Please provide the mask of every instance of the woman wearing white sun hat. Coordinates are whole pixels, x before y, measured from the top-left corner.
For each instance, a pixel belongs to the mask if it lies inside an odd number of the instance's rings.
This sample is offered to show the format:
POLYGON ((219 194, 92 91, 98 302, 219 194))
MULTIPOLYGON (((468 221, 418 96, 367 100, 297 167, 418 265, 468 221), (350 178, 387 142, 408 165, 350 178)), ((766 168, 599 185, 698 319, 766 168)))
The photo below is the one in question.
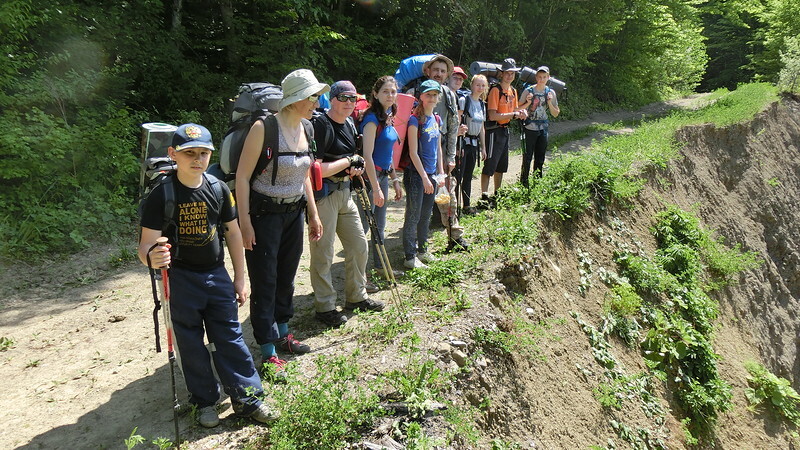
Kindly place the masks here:
POLYGON ((288 333, 288 322, 294 313, 293 305, 294 281, 303 248, 303 234, 304 212, 308 214, 309 240, 318 241, 323 231, 316 209, 310 175, 312 160, 313 128, 309 121, 321 95, 329 91, 331 86, 319 82, 309 69, 298 69, 287 75, 282 82, 283 97, 277 114, 255 122, 246 139, 237 171, 236 186, 239 215, 251 287, 251 319, 255 338, 261 349, 263 361, 280 369, 285 362, 277 357, 276 349, 291 353, 305 353, 310 351, 309 346, 301 343, 288 333), (264 163, 265 156, 270 159, 264 163))

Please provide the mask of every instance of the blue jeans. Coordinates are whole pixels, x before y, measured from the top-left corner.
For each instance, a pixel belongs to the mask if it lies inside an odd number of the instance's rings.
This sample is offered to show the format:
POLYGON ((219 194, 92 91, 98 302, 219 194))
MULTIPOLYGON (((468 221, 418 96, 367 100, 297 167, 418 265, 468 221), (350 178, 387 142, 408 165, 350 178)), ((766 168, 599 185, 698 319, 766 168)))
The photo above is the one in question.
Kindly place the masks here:
MULTIPOLYGON (((424 193, 422 178, 412 166, 405 172, 403 180, 406 193, 406 206, 403 230, 403 243, 405 260, 412 260, 418 252, 422 253, 426 252, 427 242, 434 203, 435 191, 429 194, 424 193)), ((431 174, 426 174, 435 189, 436 184, 431 174)))
POLYGON ((204 342, 204 333, 214 345, 215 350, 212 354, 213 362, 225 391, 243 415, 256 409, 261 401, 256 397, 263 393, 260 379, 256 371, 251 354, 243 338, 241 325, 238 319, 238 306, 232 281, 224 265, 206 272, 198 272, 177 268, 169 269, 170 309, 176 345, 187 388, 190 393, 190 402, 201 408, 215 404, 219 398, 219 389, 204 342))

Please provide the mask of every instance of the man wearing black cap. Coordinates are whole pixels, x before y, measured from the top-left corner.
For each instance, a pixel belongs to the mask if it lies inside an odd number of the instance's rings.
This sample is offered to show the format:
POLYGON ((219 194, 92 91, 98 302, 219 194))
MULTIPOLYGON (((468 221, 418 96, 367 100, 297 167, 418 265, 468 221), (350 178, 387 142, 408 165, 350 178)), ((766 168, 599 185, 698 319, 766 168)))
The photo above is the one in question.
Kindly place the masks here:
POLYGON ((363 230, 358 209, 350 194, 351 178, 364 172, 364 159, 356 153, 356 130, 351 118, 357 99, 356 89, 350 81, 338 81, 331 86, 330 95, 331 107, 326 113, 314 118, 315 141, 317 145, 317 157, 321 164, 323 180, 323 188, 315 194, 318 213, 325 232, 319 241, 310 243, 310 263, 311 283, 315 296, 316 318, 327 325, 337 327, 346 322, 347 318, 336 310, 337 293, 332 284, 331 268, 334 251, 334 239, 337 234, 344 247, 345 259, 345 310, 381 311, 384 307, 384 303, 369 298, 366 291, 366 267, 368 256, 368 242, 363 230))
POLYGON ((487 105, 487 111, 488 119, 485 125, 486 135, 487 157, 482 171, 481 180, 482 200, 488 201, 488 188, 490 176, 494 178, 494 194, 501 188, 503 174, 508 170, 509 134, 508 126, 512 119, 527 119, 527 112, 528 100, 522 105, 518 105, 517 92, 511 85, 519 69, 513 58, 506 58, 501 65, 500 84, 491 88, 488 94, 487 105))

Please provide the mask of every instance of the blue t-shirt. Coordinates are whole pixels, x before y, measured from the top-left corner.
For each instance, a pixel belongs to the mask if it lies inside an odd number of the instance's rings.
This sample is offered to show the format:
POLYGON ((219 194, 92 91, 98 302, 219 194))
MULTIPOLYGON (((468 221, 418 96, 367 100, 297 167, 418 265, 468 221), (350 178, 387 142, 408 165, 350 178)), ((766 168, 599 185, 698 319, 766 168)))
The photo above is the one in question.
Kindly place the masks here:
POLYGON ((382 128, 375 114, 371 112, 364 116, 361 125, 361 133, 363 134, 366 123, 374 123, 377 127, 376 132, 380 129, 380 134, 376 136, 372 157, 375 164, 378 170, 391 168, 392 161, 393 149, 395 143, 399 141, 399 137, 394 127, 390 125, 382 128))
MULTIPOLYGON (((418 154, 422 162, 424 169, 427 174, 435 174, 437 171, 438 145, 440 137, 440 127, 435 115, 425 116, 425 122, 422 127, 418 145, 418 154)), ((412 126, 419 127, 419 122, 416 116, 412 114, 408 122, 409 131, 412 126)))

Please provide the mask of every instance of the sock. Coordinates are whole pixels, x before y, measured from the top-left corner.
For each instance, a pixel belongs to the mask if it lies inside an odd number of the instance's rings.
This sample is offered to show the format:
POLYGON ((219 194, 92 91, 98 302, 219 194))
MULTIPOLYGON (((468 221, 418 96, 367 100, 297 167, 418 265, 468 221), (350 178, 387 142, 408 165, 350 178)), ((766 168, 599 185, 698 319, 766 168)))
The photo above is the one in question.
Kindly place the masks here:
POLYGON ((267 359, 273 356, 277 356, 277 354, 273 343, 268 343, 260 346, 261 351, 263 359, 267 359))
POLYGON ((279 333, 279 336, 282 338, 288 335, 288 323, 278 323, 277 325, 279 333))

